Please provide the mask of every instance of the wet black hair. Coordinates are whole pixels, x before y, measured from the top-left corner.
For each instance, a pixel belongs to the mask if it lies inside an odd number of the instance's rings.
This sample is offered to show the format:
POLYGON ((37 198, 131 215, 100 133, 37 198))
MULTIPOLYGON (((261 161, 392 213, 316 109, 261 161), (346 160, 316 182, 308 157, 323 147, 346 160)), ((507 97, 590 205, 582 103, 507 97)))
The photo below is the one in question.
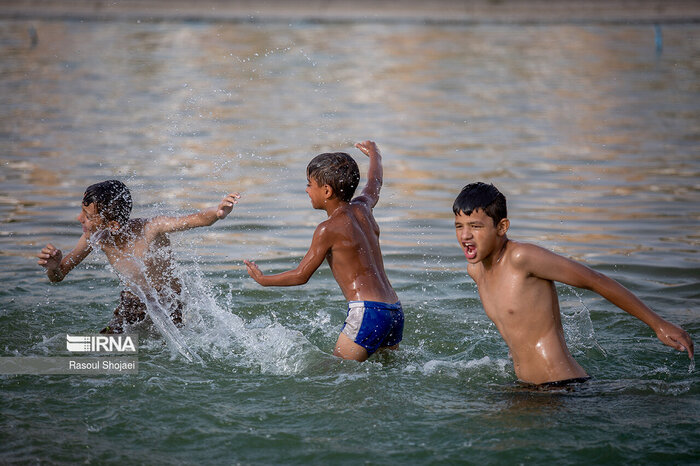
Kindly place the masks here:
POLYGON ((507 208, 505 196, 492 184, 488 184, 481 182, 476 182, 465 186, 455 200, 453 204, 453 211, 456 216, 460 212, 470 216, 473 211, 480 209, 483 210, 485 214, 493 219, 495 226, 503 219, 507 217, 507 208))
POLYGON ((349 154, 341 152, 334 153, 323 153, 318 155, 311 160, 307 167, 307 177, 316 181, 321 186, 328 184, 332 189, 335 195, 339 197, 342 201, 349 202, 352 198, 359 183, 360 179, 359 167, 355 161, 349 154))
POLYGON ((123 182, 116 180, 110 180, 90 185, 86 190, 83 198, 82 205, 87 206, 94 203, 97 211, 106 221, 115 221, 122 225, 126 223, 129 219, 132 207, 132 200, 130 192, 123 182))

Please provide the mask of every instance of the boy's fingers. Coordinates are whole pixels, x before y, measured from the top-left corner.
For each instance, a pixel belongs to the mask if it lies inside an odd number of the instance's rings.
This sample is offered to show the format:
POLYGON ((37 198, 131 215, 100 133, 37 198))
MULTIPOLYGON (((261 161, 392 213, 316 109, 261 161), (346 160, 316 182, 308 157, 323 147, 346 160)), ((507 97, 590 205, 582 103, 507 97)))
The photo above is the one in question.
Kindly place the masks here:
POLYGON ((684 346, 683 350, 687 351, 688 355, 690 359, 693 359, 694 351, 694 344, 692 340, 688 335, 687 341, 688 339, 687 343, 685 343, 681 346, 684 346))
POLYGON ((670 340, 672 344, 669 346, 672 346, 679 351, 687 352, 690 359, 694 358, 693 357, 694 351, 694 345, 692 339, 688 336, 682 335, 678 338, 670 336, 670 340))

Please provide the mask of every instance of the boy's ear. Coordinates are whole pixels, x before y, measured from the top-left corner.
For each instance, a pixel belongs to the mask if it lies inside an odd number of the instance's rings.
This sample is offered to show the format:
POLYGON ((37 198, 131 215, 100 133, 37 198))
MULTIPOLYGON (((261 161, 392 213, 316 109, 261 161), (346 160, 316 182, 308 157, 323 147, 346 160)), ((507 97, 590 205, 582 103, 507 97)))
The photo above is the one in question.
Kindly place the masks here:
POLYGON ((326 184, 321 188, 324 190, 324 195, 325 199, 331 199, 333 198, 335 194, 332 187, 330 185, 326 184))
POLYGON ((121 227, 121 226, 117 221, 113 220, 114 221, 109 221, 107 225, 108 229, 113 233, 116 233, 121 227))
POLYGON ((504 218, 499 221, 499 222, 496 227, 497 233, 500 236, 504 236, 507 232, 509 228, 510 224, 510 222, 508 218, 504 218))

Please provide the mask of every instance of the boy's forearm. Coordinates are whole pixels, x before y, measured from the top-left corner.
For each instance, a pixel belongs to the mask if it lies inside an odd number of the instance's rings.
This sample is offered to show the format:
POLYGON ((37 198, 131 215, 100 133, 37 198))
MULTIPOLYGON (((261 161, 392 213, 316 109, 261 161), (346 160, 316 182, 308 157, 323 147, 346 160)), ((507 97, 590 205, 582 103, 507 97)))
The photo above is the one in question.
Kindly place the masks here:
POLYGON ((217 208, 208 208, 187 216, 181 217, 179 228, 174 228, 174 230, 186 230, 194 228, 209 226, 215 223, 218 219, 216 212, 217 212, 217 208))
POLYGON ((622 309, 629 314, 637 318, 649 326, 656 334, 662 343, 679 351, 687 351, 689 358, 693 359, 694 349, 694 345, 690 336, 681 328, 672 323, 667 321, 653 311, 638 298, 620 284, 610 278, 603 276, 605 280, 601 280, 602 286, 596 291, 611 302, 622 309))
POLYGON ((304 284, 308 282, 308 277, 304 277, 295 270, 292 270, 278 274, 270 275, 262 275, 256 279, 259 284, 263 286, 295 286, 304 284))
POLYGON ((201 225, 196 226, 210 226, 220 219, 217 217, 217 208, 213 207, 200 211, 198 215, 200 216, 201 220, 201 225))
POLYGON ((591 289, 615 305, 629 314, 637 318, 656 331, 665 320, 662 318, 630 291, 613 279, 602 274, 598 274, 600 278, 591 289))
POLYGON ((379 195, 383 182, 383 171, 381 154, 374 144, 367 146, 357 145, 370 159, 370 163, 367 176, 368 178, 367 182, 361 194, 370 198, 370 206, 373 207, 378 203, 379 195))
POLYGON ((370 164, 368 170, 368 184, 373 180, 380 188, 383 183, 383 171, 381 153, 377 150, 370 152, 369 156, 370 160, 370 164))
POLYGON ((72 250, 67 256, 63 257, 59 265, 55 268, 47 269, 47 276, 51 282, 59 282, 63 280, 69 273, 82 259, 75 256, 72 250))

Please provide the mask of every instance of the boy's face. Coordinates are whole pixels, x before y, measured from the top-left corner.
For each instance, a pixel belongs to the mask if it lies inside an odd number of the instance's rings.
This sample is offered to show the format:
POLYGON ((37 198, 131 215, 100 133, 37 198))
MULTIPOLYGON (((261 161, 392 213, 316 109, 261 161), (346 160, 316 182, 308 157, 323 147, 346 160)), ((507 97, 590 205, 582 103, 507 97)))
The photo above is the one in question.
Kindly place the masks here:
POLYGON ((86 206, 81 204, 82 209, 80 213, 77 217, 77 220, 81 223, 84 234, 85 233, 91 234, 99 230, 107 228, 107 223, 97 211, 96 204, 92 203, 86 206))
POLYGON ((312 178, 307 178, 307 184, 306 191, 309 196, 311 200, 312 207, 315 209, 322 209, 326 199, 325 195, 326 193, 326 185, 320 187, 316 180, 312 178))
POLYGON ((493 219, 487 215, 482 209, 472 211, 471 215, 467 215, 460 211, 455 217, 456 236, 464 252, 466 258, 469 263, 474 264, 480 262, 488 257, 495 251, 499 244, 500 238, 506 234, 508 223, 508 219, 503 219, 498 225, 494 225, 493 219))

